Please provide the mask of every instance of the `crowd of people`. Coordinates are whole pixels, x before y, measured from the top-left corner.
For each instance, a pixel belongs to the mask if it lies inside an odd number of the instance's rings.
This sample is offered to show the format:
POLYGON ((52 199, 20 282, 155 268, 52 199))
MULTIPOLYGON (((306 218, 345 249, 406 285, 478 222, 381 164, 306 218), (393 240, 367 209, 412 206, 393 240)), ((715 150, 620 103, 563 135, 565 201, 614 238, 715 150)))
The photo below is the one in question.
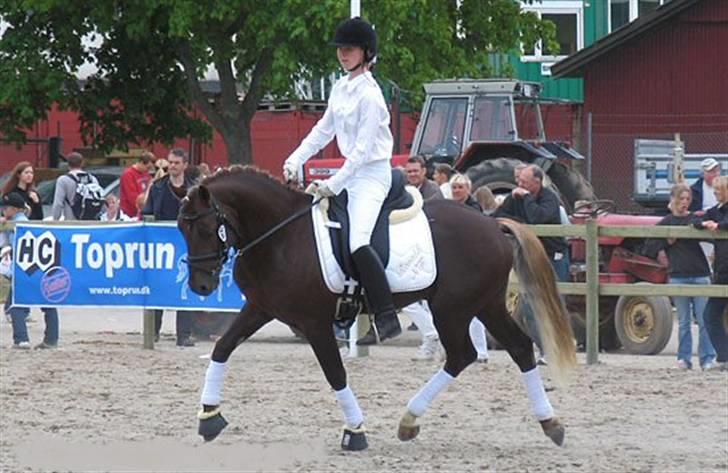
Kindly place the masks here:
MULTIPOLYGON (((83 155, 74 151, 65 157, 68 167, 68 171, 57 177, 50 215, 45 216, 40 195, 36 186, 34 168, 30 162, 20 162, 13 169, 8 180, 0 190, 0 223, 39 220, 49 217, 54 220, 96 220, 103 222, 142 220, 147 215, 158 221, 176 220, 180 201, 186 194, 188 188, 195 184, 199 178, 210 173, 208 165, 188 166, 188 155, 183 149, 172 149, 166 159, 158 159, 150 152, 143 152, 135 163, 126 168, 120 177, 119 196, 112 193, 102 197, 98 179, 85 168, 83 155)), ((30 309, 12 305, 12 292, 9 292, 4 303, 5 314, 13 326, 13 349, 31 349, 27 326, 30 309)), ((46 327, 44 340, 35 346, 36 349, 53 349, 59 345, 59 323, 58 310, 53 307, 42 308, 46 327)), ((0 231, 0 275, 10 282, 12 276, 12 246, 14 239, 14 230, 0 231)), ((177 345, 181 347, 195 346, 191 336, 193 320, 193 311, 177 311, 177 345)), ((159 340, 163 311, 156 311, 156 339, 159 340)))

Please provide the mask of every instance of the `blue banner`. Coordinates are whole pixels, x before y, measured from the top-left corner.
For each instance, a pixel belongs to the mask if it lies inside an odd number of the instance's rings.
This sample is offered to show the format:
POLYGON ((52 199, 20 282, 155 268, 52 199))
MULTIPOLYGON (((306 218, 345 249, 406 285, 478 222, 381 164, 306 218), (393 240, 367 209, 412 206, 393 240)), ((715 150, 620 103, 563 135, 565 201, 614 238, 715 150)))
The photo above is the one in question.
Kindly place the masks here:
POLYGON ((233 278, 234 255, 230 257, 222 270, 218 289, 205 298, 193 292, 188 285, 188 266, 184 261, 187 255, 185 241, 174 223, 142 223, 83 225, 45 225, 39 222, 23 222, 16 225, 14 245, 13 303, 20 306, 71 306, 102 307, 106 306, 163 309, 185 309, 226 311, 239 311, 245 301, 233 278))

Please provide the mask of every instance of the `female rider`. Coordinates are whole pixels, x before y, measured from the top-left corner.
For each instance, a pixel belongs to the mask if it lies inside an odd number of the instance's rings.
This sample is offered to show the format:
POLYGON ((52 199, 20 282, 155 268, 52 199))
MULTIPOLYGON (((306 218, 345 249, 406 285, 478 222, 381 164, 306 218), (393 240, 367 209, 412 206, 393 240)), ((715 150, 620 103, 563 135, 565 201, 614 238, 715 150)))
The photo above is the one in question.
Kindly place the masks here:
MULTIPOLYGON (((337 48, 337 57, 341 66, 349 73, 333 86, 325 114, 300 145, 286 160, 283 167, 284 178, 288 181, 297 180, 299 170, 308 159, 327 145, 335 136, 340 151, 346 159, 342 168, 326 181, 315 180, 307 191, 319 198, 335 196, 345 190, 348 194, 347 208, 351 225, 349 241, 351 254, 367 299, 370 311, 374 313, 375 326, 380 341, 400 335, 401 329, 395 310, 390 289, 381 260, 370 244, 371 236, 383 202, 391 187, 391 155, 394 142, 389 128, 390 116, 380 88, 369 71, 376 57, 376 35, 371 25, 359 17, 345 20, 336 28, 333 43, 337 48)), ((377 335, 372 330, 357 344, 366 345, 377 343, 377 335)))

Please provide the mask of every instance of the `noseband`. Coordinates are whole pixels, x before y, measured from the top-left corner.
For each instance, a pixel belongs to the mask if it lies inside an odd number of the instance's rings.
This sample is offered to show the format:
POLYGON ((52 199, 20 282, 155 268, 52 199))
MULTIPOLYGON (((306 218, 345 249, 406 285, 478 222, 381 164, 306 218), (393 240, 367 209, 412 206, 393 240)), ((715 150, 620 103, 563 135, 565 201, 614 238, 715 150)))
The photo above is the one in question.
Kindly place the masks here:
POLYGON ((216 219, 217 229, 216 233, 219 245, 217 251, 195 256, 189 256, 184 261, 190 269, 195 269, 215 278, 219 277, 221 271, 228 258, 230 248, 234 246, 228 243, 227 227, 231 229, 235 235, 238 241, 240 241, 240 235, 234 226, 232 226, 216 200, 211 195, 211 207, 204 212, 187 215, 181 213, 180 217, 186 221, 193 222, 209 215, 214 214, 216 219), (203 267, 199 264, 211 260, 217 261, 217 265, 211 270, 203 267))

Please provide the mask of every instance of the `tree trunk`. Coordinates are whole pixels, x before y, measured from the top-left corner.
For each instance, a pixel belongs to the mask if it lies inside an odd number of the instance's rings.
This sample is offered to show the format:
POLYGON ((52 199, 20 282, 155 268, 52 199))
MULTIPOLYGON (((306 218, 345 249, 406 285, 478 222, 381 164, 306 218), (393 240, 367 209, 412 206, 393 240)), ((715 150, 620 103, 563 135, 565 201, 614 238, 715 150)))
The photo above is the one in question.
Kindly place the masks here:
POLYGON ((237 123, 228 123, 224 129, 219 130, 225 143, 228 153, 229 164, 253 164, 252 153, 252 141, 249 123, 243 123, 244 119, 237 123))

